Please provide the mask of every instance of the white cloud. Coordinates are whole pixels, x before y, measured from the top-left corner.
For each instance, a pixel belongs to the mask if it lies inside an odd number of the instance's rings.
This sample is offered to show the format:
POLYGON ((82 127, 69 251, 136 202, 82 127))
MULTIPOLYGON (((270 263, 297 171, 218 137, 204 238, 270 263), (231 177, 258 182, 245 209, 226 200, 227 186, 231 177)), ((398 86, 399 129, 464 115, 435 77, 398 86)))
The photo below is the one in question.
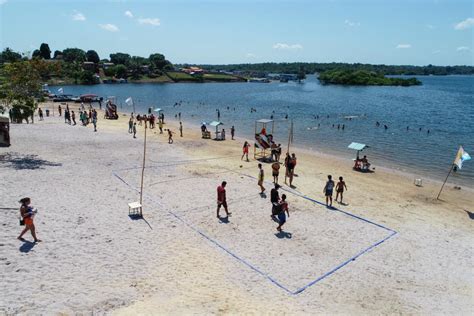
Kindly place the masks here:
POLYGON ((466 51, 470 51, 470 48, 465 46, 459 46, 461 47, 457 47, 456 51, 461 52, 466 51))
POLYGON ((247 53, 245 56, 248 58, 254 58, 257 56, 255 54, 251 53, 247 53))
POLYGON ((72 19, 75 21, 85 21, 86 19, 86 18, 82 13, 75 11, 76 12, 72 15, 72 19))
POLYGON ((296 50, 303 49, 303 46, 299 44, 291 44, 281 43, 277 43, 273 45, 274 50, 275 49, 284 50, 296 50))
POLYGON ((107 31, 114 32, 120 31, 119 30, 119 29, 116 25, 112 24, 99 24, 99 26, 103 29, 107 31))
POLYGON ((128 10, 124 12, 124 15, 130 18, 133 18, 134 17, 131 11, 128 10))
POLYGON ((399 44, 395 47, 398 49, 406 49, 411 48, 411 44, 399 44))
POLYGON ((141 24, 145 25, 159 26, 160 24, 160 19, 156 18, 139 18, 138 21, 141 24))
POLYGON ((474 26, 474 18, 468 18, 456 24, 454 27, 457 30, 462 30, 470 28, 473 26, 474 26))
POLYGON ((0 0, 0 5, 2 5, 6 3, 8 1, 6 0, 0 0))
POLYGON ((360 26, 360 22, 354 22, 347 19, 343 22, 350 27, 360 26))

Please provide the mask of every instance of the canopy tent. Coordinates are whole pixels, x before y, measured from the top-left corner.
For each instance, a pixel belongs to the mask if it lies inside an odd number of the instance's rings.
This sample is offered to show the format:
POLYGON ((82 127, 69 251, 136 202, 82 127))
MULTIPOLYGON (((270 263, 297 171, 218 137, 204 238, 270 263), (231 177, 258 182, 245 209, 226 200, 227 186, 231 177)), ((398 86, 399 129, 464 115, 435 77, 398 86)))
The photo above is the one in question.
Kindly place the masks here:
POLYGON ((358 151, 362 151, 364 149, 370 147, 366 145, 361 143, 352 142, 348 147, 349 149, 353 149, 358 151))
POLYGON ((216 135, 215 140, 223 140, 222 133, 218 131, 219 126, 225 125, 222 122, 218 121, 213 121, 208 124, 209 126, 215 127, 215 131, 216 135), (220 137, 218 136, 221 135, 220 137))

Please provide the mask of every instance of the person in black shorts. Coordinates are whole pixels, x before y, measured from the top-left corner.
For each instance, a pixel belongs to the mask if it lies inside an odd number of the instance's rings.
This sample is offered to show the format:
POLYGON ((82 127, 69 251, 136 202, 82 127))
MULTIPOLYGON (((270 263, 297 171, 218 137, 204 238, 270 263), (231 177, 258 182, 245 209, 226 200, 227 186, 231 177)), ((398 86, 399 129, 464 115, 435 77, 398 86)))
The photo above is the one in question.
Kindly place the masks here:
POLYGON ((323 190, 324 195, 325 193, 326 201, 326 206, 328 207, 332 207, 332 200, 333 190, 335 185, 331 175, 328 175, 328 180, 323 190), (330 201, 330 204, 327 203, 330 201))
POLYGON ((221 218, 219 213, 221 206, 222 208, 223 206, 227 216, 228 217, 231 213, 228 212, 228 209, 226 201, 226 192, 225 188, 227 183, 226 181, 223 181, 219 187, 218 185, 217 192, 217 218, 221 218))
POLYGON ((270 193, 270 201, 272 204, 272 213, 271 217, 274 218, 278 214, 279 204, 280 199, 278 189, 281 187, 276 182, 270 193))

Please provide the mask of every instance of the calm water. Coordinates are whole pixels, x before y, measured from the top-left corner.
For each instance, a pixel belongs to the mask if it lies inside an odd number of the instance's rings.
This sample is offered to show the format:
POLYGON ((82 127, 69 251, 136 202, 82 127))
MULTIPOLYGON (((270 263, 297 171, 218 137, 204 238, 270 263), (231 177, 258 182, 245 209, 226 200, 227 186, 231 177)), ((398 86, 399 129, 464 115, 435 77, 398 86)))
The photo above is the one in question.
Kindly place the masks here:
MULTIPOLYGON (((254 120, 262 118, 270 118, 274 110, 276 141, 284 144, 287 140, 289 121, 284 119, 286 115, 294 120, 294 141, 296 145, 353 158, 356 153, 346 148, 353 141, 367 144, 371 147, 364 151, 375 166, 382 165, 441 180, 445 177, 460 144, 474 157, 474 76, 420 77, 424 85, 412 87, 348 87, 320 85, 314 76, 310 76, 304 84, 290 83, 241 83, 171 84, 136 84, 81 86, 63 86, 65 94, 93 93, 105 97, 116 96, 122 111, 131 112, 131 108, 125 105, 124 100, 130 96, 135 100, 137 111, 145 113, 150 106, 164 108, 165 119, 174 119, 176 113, 181 112, 183 121, 196 124, 217 119, 216 109, 220 109, 225 128, 235 125, 237 135, 252 137, 254 130, 254 120), (173 107, 176 101, 183 101, 181 107, 173 107), (337 129, 337 124, 345 124, 345 130, 337 129), (357 116, 350 121, 344 116, 357 116), (376 120, 381 123, 381 127, 375 127, 376 120), (256 113, 249 112, 252 107, 257 109, 256 113), (384 130, 383 124, 389 126, 388 130, 384 130)), ((462 170, 453 175, 451 182, 474 187, 474 160, 467 162, 462 170)), ((51 87, 52 92, 58 87, 51 87)))

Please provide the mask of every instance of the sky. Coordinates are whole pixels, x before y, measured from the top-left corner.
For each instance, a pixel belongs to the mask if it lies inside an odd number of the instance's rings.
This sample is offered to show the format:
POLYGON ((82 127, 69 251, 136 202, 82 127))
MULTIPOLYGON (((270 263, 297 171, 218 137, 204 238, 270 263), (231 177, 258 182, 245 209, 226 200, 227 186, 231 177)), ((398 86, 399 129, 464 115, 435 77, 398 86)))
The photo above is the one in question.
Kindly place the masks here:
POLYGON ((42 42, 48 43, 52 51, 75 47, 85 50, 95 49, 101 58, 109 58, 109 53, 120 52, 146 57, 153 53, 163 53, 172 63, 215 64, 272 62, 336 62, 407 65, 474 65, 474 0, 301 0, 255 0, 94 0, 73 1, 61 0, 0 0, 0 46, 27 54, 38 48, 42 42))

